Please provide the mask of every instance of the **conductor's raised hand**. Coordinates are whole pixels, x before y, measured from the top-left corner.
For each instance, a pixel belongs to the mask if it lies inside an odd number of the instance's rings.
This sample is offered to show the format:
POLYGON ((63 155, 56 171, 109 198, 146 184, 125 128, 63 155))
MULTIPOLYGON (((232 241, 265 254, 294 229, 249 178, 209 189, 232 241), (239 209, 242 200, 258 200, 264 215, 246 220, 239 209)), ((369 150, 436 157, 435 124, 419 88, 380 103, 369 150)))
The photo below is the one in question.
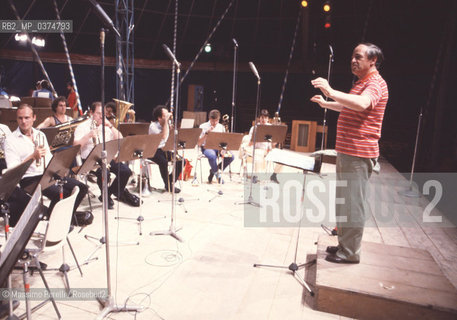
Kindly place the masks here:
POLYGON ((311 101, 319 104, 322 108, 326 108, 325 104, 326 102, 324 98, 320 95, 316 95, 314 96, 309 100, 311 101))
POLYGON ((311 80, 311 84, 317 89, 320 89, 323 94, 327 97, 331 97, 333 89, 330 86, 327 80, 323 78, 320 77, 313 80, 311 80))

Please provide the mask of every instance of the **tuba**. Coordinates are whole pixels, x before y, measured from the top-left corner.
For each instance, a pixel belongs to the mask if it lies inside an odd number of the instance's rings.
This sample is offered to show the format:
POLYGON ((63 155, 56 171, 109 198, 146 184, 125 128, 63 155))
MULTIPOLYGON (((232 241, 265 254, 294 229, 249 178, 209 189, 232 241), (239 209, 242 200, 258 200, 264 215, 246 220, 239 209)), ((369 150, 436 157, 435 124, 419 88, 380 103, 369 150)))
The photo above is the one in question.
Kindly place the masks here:
POLYGON ((116 115, 117 115, 116 124, 116 128, 120 122, 124 122, 125 120, 126 115, 129 114, 129 118, 129 122, 133 122, 135 121, 135 115, 133 110, 129 110, 133 103, 127 102, 122 100, 112 98, 116 103, 117 110, 116 115), (134 121, 130 121, 131 119, 132 117, 134 121))

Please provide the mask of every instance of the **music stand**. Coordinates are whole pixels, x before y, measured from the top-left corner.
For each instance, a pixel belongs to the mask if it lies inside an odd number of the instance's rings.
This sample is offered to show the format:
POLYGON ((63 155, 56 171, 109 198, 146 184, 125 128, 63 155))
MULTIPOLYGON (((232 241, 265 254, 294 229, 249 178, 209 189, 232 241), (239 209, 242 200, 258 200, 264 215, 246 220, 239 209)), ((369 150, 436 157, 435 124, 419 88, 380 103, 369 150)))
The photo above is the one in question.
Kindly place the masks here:
MULTIPOLYGON (((178 130, 177 147, 177 152, 182 151, 181 160, 182 169, 181 172, 181 192, 183 189, 183 180, 185 165, 185 149, 193 149, 197 145, 202 129, 200 128, 183 128, 178 130)), ((171 132, 167 141, 165 145, 162 149, 164 151, 174 151, 174 132, 175 131, 171 132)), ((178 200, 178 204, 182 205, 187 214, 187 210, 184 206, 184 198, 180 197, 178 200)), ((194 200, 199 200, 198 198, 194 200)))
MULTIPOLYGON (((23 255, 25 248, 41 218, 46 211, 46 207, 40 204, 41 194, 41 189, 39 183, 15 227, 15 229, 3 249, 2 255, 0 257, 0 283, 4 283, 19 259, 23 255)), ((61 317, 55 301, 45 278, 37 257, 33 257, 43 282, 49 295, 49 299, 52 303, 58 317, 60 319, 61 317)), ((27 315, 30 315, 28 301, 26 298, 26 305, 27 315)), ((24 270, 27 270, 27 262, 24 265, 24 270)), ((12 315, 12 309, 10 304, 10 315, 12 315)), ((39 305, 40 308, 47 300, 39 305)))
MULTIPOLYGON (((77 172, 76 174, 81 176, 85 176, 98 165, 101 165, 101 153, 103 148, 103 144, 99 143, 93 148, 88 156, 77 172)), ((107 154, 106 158, 108 164, 113 159, 117 153, 119 145, 122 145, 124 139, 115 139, 117 140, 112 140, 105 143, 106 145, 106 150, 107 154)))
MULTIPOLYGON (((273 147, 276 144, 283 144, 286 137, 287 131, 287 125, 264 125, 258 124, 256 129, 257 131, 254 143, 254 135, 252 135, 251 141, 255 149, 257 143, 262 143, 266 142, 271 143, 273 147)), ((252 176, 251 183, 255 179, 254 175, 254 171, 255 165, 253 160, 252 172, 252 176)))
MULTIPOLYGON (((213 149, 218 150, 217 162, 219 162, 221 152, 224 151, 234 150, 238 150, 241 144, 242 139, 244 134, 238 133, 233 133, 209 132, 208 136, 206 140, 204 148, 207 149, 213 149)), ((224 164, 223 159, 221 163, 221 168, 218 167, 218 172, 220 178, 222 173, 224 169, 223 164, 224 164)), ((217 192, 217 195, 223 195, 222 189, 217 192)), ((218 179, 219 185, 221 184, 223 178, 218 179)), ((208 201, 210 202, 215 198, 213 198, 208 201)))
MULTIPOLYGON (((6 203, 9 198, 25 173, 31 164, 35 160, 31 159, 26 162, 20 164, 4 173, 0 178, 0 206, 1 212, 4 217, 5 241, 8 241, 9 227, 9 207, 7 203, 6 203)), ((12 319, 13 313, 13 300, 12 295, 9 295, 9 318, 12 319)), ((11 291, 11 278, 8 272, 7 279, 7 288, 11 291)), ((4 283, 4 280, 0 280, 0 285, 4 283)), ((3 265, 0 269, 3 270, 3 265)), ((11 268, 6 271, 11 271, 11 268)), ((14 267, 14 265, 10 268, 14 267)))
POLYGON ((135 135, 146 135, 148 134, 150 123, 145 123, 137 122, 135 123, 119 123, 118 130, 122 133, 123 137, 125 137, 135 135))
MULTIPOLYGON (((135 160, 140 159, 140 173, 142 169, 142 165, 144 158, 152 157, 155 154, 161 139, 161 134, 152 134, 150 135, 138 135, 125 137, 119 152, 119 155, 116 160, 118 162, 135 160)), ((139 235, 142 236, 142 231, 141 224, 144 219, 145 218, 141 215, 142 211, 142 180, 140 177, 139 208, 139 216, 135 219, 138 223, 139 231, 139 235)), ((122 218, 125 219, 133 219, 131 218, 122 218)), ((115 218, 120 219, 120 216, 115 218)))

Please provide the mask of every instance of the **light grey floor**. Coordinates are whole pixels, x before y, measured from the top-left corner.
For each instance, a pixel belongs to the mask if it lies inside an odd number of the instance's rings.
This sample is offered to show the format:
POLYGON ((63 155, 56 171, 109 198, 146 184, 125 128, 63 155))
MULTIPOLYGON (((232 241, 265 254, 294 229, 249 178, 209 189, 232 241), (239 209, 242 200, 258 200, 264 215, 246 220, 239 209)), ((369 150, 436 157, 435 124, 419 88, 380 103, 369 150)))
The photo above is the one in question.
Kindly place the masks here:
MULTIPOLYGON (((175 208, 175 226, 182 229, 177 233, 185 240, 181 243, 169 236, 149 236, 150 232, 169 228, 171 211, 170 194, 156 192, 145 198, 141 210, 121 204, 108 212, 111 244, 110 248, 112 294, 119 305, 136 304, 144 307, 144 312, 110 314, 109 319, 339 319, 344 317, 313 310, 313 300, 299 282, 287 272, 281 269, 253 268, 254 262, 288 266, 294 259, 297 228, 249 228, 244 226, 245 207, 234 203, 244 200, 244 185, 238 173, 241 164, 237 158, 232 167, 232 180, 225 174, 225 185, 207 184, 208 162, 203 158, 203 182, 196 186, 189 181, 184 182, 183 191, 176 197, 184 197, 187 214, 179 204, 175 208), (143 235, 139 237, 137 222, 115 219, 116 216, 135 218, 141 214, 146 219, 142 224, 143 235), (139 242, 139 245, 125 245, 124 242, 139 242), (222 196, 215 195, 218 190, 224 191, 222 196)), ((455 249, 457 242, 457 228, 432 228, 414 227, 414 235, 399 225, 393 227, 383 228, 379 226, 367 228, 363 240, 368 241, 429 249, 453 284, 457 285, 457 267, 455 249)), ((94 223, 86 228, 74 230, 69 236, 81 264, 96 249, 96 243, 86 240, 85 235, 101 237, 103 233, 101 203, 95 198, 93 202, 94 223)), ((99 259, 82 267, 84 274, 82 278, 76 269, 69 273, 71 288, 107 288, 104 246, 93 255, 99 259)), ((101 310, 97 301, 57 301, 58 307, 64 319, 94 319, 101 310)), ((316 243, 318 236, 326 233, 319 227, 301 228, 297 262, 301 263, 313 259, 316 253, 316 243)), ((49 303, 33 314, 33 319, 56 319, 56 314, 49 303)), ((45 271, 46 277, 52 288, 63 288, 63 278, 58 272, 45 271)), ((61 252, 40 257, 50 267, 58 267, 62 260, 61 252)), ((153 186, 162 188, 157 167, 152 166, 153 186)), ((44 286, 36 272, 31 279, 31 286, 35 288, 44 286)), ((13 286, 22 286, 22 276, 15 270, 13 286)), ((306 278, 313 287, 313 266, 306 270, 306 278)), ((373 178, 373 184, 386 185, 389 181, 383 181, 381 175, 373 178)), ((70 265, 74 263, 69 251, 65 249, 65 259, 70 265)), ((384 170, 391 173, 396 171, 387 163, 383 163, 384 170)), ((98 198, 99 192, 95 184, 90 183, 90 188, 98 198)), ((285 168, 284 172, 301 174, 298 170, 285 168)), ((332 172, 333 166, 325 164, 324 171, 332 172)), ((16 315, 25 311, 22 301, 16 315)), ((402 210, 409 207, 399 199, 402 210)), ((194 159, 195 154, 189 151, 187 157, 194 159)), ((268 186, 268 182, 262 182, 262 186, 268 186)), ((298 275, 305 276, 303 269, 298 275)), ((83 207, 88 206, 85 199, 83 207)))

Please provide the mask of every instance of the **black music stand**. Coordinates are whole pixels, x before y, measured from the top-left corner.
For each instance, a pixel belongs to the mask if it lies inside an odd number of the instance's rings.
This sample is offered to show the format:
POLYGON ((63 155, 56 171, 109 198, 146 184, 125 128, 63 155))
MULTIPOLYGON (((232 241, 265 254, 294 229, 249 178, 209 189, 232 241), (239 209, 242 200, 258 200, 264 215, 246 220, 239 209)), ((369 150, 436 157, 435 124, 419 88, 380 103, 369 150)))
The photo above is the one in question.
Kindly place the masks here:
POLYGON ((62 188, 64 183, 65 183, 64 179, 68 174, 72 163, 80 149, 80 145, 77 145, 61 151, 54 154, 47 166, 40 180, 41 189, 44 190, 50 186, 54 184, 58 185, 62 188))
MULTIPOLYGON (((224 151, 234 150, 238 150, 241 144, 242 139, 244 134, 238 133, 231 133, 209 132, 208 136, 206 140, 204 148, 207 149, 213 149, 218 150, 218 158, 217 162, 219 162, 221 152, 224 151)), ((220 169, 218 166, 218 172, 220 179, 218 179, 220 185, 222 181, 221 173, 224 169, 223 164, 223 160, 220 169)), ((218 190, 217 195, 223 195, 222 190, 218 190)), ((211 202, 216 197, 214 197, 208 201, 211 202)))
MULTIPOLYGON (((1 213, 4 218, 5 237, 5 241, 8 241, 9 229, 9 219, 10 215, 9 208, 7 201, 13 192, 23 176, 31 164, 35 160, 31 159, 26 162, 20 164, 4 173, 0 178, 0 209, 1 213)), ((13 300, 12 295, 9 295, 9 319, 13 319, 13 300)), ((7 286, 8 290, 11 290, 11 279, 9 273, 14 266, 14 263, 11 269, 5 268, 6 271, 9 271, 7 277, 7 286)), ((0 279, 0 285, 4 284, 4 279, 0 279)), ((3 266, 2 264, 0 270, 3 270, 3 266)))
MULTIPOLYGON (((257 143, 261 143, 266 142, 271 143, 274 148, 274 144, 280 144, 284 143, 286 137, 287 131, 287 125, 264 125, 258 124, 256 129, 257 131, 254 144, 254 133, 252 136, 251 141, 255 149, 257 143)), ((254 159, 253 158, 252 172, 251 174, 252 176, 251 180, 253 183, 256 178, 254 175, 254 170, 255 166, 254 159)))
MULTIPOLYGON (((161 134, 152 134, 150 135, 138 135, 125 137, 119 152, 119 155, 116 160, 118 162, 135 160, 139 159, 142 163, 145 158, 151 157, 155 154, 161 139, 161 134)), ((142 236, 142 221, 144 221, 144 217, 141 215, 142 211, 142 179, 140 179, 140 186, 139 199, 140 203, 139 208, 139 213, 138 217, 133 220, 136 220, 138 223, 139 231, 139 235, 142 236)), ((122 218, 123 219, 132 219, 134 218, 122 218)), ((116 219, 122 219, 120 217, 116 217, 116 219)), ((140 172, 142 168, 142 164, 140 170, 140 172)))
POLYGON ((147 135, 148 133, 150 124, 148 123, 134 122, 136 123, 119 123, 118 130, 122 133, 123 137, 125 137, 135 135, 147 135))
MULTIPOLYGON (((87 187, 87 177, 88 173, 98 167, 101 167, 102 162, 101 155, 103 147, 103 143, 99 143, 92 149, 88 156, 75 174, 80 176, 85 182, 87 187)), ((117 139, 106 142, 106 151, 107 163, 111 162, 111 161, 116 155, 118 150, 118 146, 122 143, 122 139, 117 139)), ((88 194, 88 199, 91 212, 92 210, 92 205, 89 193, 88 194)), ((101 244, 105 243, 104 237, 101 237, 99 240, 101 244)), ((85 238, 87 239, 91 238, 96 239, 96 238, 85 234, 85 238)))
MULTIPOLYGON (((185 165, 185 149, 193 149, 197 145, 202 129, 200 128, 184 128, 178 130, 177 151, 182 150, 181 161, 182 165, 181 178, 181 190, 183 190, 183 181, 185 165)), ((168 151, 174 151, 174 133, 171 133, 165 145, 161 150, 168 151)), ((183 205, 184 200, 181 196, 178 200, 179 204, 183 205)), ((186 214, 188 210, 184 207, 186 214)))
MULTIPOLYGON (((8 240, 3 250, 0 260, 0 284, 5 282, 17 262, 24 253, 26 246, 30 239, 37 225, 46 211, 46 207, 41 204, 41 189, 39 184, 38 184, 27 206, 15 227, 15 229, 8 240)), ((58 309, 42 270, 37 257, 35 257, 34 261, 49 295, 49 299, 52 303, 58 317, 60 320, 61 316, 58 309)), ((26 304, 27 314, 30 315, 28 301, 26 298, 26 304)), ((28 269, 27 262, 24 265, 24 271, 28 269)), ((10 304, 10 316, 12 316, 12 309, 10 304)), ((47 300, 40 304, 37 308, 42 306, 42 304, 47 302, 47 300)), ((18 176, 19 180, 23 176, 18 176)))
MULTIPOLYGON (((103 148, 103 144, 99 143, 93 148, 88 156, 77 172, 76 174, 81 176, 85 176, 97 166, 101 164, 101 153, 103 148)), ((118 149, 118 146, 122 145, 124 139, 116 139, 118 140, 113 140, 106 142, 107 163, 110 163, 117 153, 118 149)))

